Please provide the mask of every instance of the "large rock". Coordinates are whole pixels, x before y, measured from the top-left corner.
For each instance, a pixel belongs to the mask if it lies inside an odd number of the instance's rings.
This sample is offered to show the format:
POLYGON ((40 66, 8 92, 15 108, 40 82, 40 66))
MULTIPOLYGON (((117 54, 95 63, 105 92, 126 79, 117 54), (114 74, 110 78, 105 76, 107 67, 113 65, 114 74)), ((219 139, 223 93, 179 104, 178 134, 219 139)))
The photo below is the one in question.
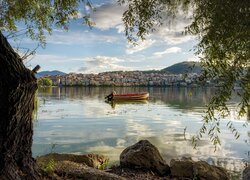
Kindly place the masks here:
POLYGON ((156 172, 160 174, 161 175, 166 175, 170 173, 170 169, 168 165, 165 162, 159 152, 157 148, 148 141, 146 140, 142 140, 137 143, 129 147, 124 150, 123 151, 120 156, 120 163, 121 167, 133 168, 148 169, 156 172))
POLYGON ((229 180, 229 176, 226 171, 226 170, 220 167, 213 166, 208 164, 207 162, 203 161, 194 162, 194 161, 190 159, 176 160, 172 159, 170 163, 171 176, 176 177, 186 178, 190 178, 192 179, 197 178, 203 180, 207 179, 216 180, 229 180))
POLYGON ((105 157, 105 156, 93 154, 84 155, 62 154, 52 153, 42 156, 36 158, 37 162, 41 169, 42 169, 48 173, 48 179, 60 180, 63 179, 80 179, 97 180, 101 179, 102 180, 117 180, 124 179, 122 177, 102 171, 97 169, 98 168, 109 159, 105 157))
POLYGON ((43 170, 43 167, 47 166, 48 162, 49 163, 52 159, 54 163, 56 163, 60 161, 70 161, 72 162, 84 164, 91 167, 95 168, 99 168, 101 165, 107 161, 108 161, 108 158, 104 156, 95 154, 80 155, 68 154, 64 154, 52 153, 50 154, 49 154, 42 156, 36 158, 38 164, 43 170))
POLYGON ((60 161, 58 162, 57 162, 54 168, 54 173, 58 175, 60 178, 65 179, 77 179, 96 180, 125 180, 125 178, 120 177, 120 176, 102 171, 96 169, 88 166, 86 165, 81 164, 69 161, 60 161))
POLYGON ((245 168, 243 172, 243 180, 250 180, 250 166, 249 166, 245 168))

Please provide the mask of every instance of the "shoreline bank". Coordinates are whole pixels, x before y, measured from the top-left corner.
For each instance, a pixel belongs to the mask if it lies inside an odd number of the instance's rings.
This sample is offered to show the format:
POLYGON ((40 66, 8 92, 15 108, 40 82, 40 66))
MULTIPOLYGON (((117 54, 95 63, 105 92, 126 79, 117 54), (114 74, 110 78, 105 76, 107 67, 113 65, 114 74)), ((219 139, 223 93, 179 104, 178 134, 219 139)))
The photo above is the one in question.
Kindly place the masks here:
POLYGON ((125 149, 121 154, 119 164, 115 165, 108 169, 108 157, 94 154, 83 155, 61 154, 54 153, 38 157, 37 161, 41 169, 45 170, 51 176, 62 178, 70 179, 78 177, 92 179, 143 179, 182 179, 180 178, 192 179, 196 178, 201 179, 238 179, 242 176, 244 180, 249 177, 249 166, 244 171, 242 168, 243 175, 240 174, 236 175, 226 171, 224 168, 217 166, 210 165, 204 161, 193 161, 191 157, 186 157, 178 159, 172 159, 169 165, 163 159, 157 148, 148 141, 146 140, 142 140, 137 143, 125 149))

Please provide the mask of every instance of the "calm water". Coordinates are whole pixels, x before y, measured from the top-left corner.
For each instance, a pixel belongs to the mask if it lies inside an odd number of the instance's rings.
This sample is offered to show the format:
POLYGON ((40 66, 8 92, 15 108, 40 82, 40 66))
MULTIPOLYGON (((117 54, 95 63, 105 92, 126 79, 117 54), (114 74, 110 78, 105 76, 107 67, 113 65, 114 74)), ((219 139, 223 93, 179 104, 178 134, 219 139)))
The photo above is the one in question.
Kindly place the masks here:
MULTIPOLYGON (((197 149, 195 151, 191 142, 191 138, 198 130, 201 125, 201 118, 206 104, 213 93, 213 89, 195 88, 197 89, 177 88, 115 88, 116 93, 149 91, 150 97, 149 101, 123 103, 117 104, 109 104, 104 101, 104 97, 112 91, 112 88, 97 88, 73 87, 62 88, 54 87, 39 90, 38 95, 39 105, 34 126, 33 155, 36 156, 51 152, 83 154, 84 153, 97 153, 107 155, 113 163, 119 161, 119 155, 123 149, 137 142, 142 139, 147 139, 160 149, 159 150, 168 163, 171 158, 186 156, 192 156, 195 160, 199 159, 207 161, 211 164, 220 165, 232 171, 238 171, 243 168, 245 162, 250 162, 250 130, 249 126, 243 128, 246 118, 236 119, 234 110, 232 109, 231 116, 226 120, 221 120, 221 146, 214 153, 214 149, 209 140, 205 138, 199 142, 197 149), (241 134, 240 138, 237 141, 226 126, 229 118, 234 122, 234 124, 241 134), (184 128, 186 131, 184 135, 184 128)), ((234 98, 230 105, 234 107, 238 99, 234 98)))

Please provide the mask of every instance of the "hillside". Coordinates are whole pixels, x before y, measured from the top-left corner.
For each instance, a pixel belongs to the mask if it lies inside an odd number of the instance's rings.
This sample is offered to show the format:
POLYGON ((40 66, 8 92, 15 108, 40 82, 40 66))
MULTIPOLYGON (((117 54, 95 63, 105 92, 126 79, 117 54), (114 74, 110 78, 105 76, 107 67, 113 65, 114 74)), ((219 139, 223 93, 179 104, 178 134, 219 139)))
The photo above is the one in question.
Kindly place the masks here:
POLYGON ((173 74, 179 74, 192 73, 190 72, 195 73, 201 73, 202 69, 202 67, 201 67, 199 62, 192 62, 186 61, 184 62, 178 63, 163 69, 160 71, 163 72, 173 74))
POLYGON ((59 71, 56 70, 52 71, 42 71, 38 73, 37 73, 36 77, 38 78, 43 77, 49 75, 62 75, 66 74, 66 73, 59 71))
MULTIPOLYGON (((141 71, 146 74, 154 73, 158 73, 163 74, 161 73, 177 74, 194 73, 199 73, 203 70, 202 69, 199 62, 196 62, 187 61, 179 63, 178 63, 168 67, 161 70, 149 70, 141 71)), ((52 71, 42 71, 38 73, 37 73, 36 77, 39 78, 49 75, 55 76, 56 75, 65 75, 66 73, 56 70, 52 71)), ((111 71, 113 72, 108 72, 110 73, 123 72, 121 71, 111 71)), ((133 72, 132 70, 131 72, 133 72)))

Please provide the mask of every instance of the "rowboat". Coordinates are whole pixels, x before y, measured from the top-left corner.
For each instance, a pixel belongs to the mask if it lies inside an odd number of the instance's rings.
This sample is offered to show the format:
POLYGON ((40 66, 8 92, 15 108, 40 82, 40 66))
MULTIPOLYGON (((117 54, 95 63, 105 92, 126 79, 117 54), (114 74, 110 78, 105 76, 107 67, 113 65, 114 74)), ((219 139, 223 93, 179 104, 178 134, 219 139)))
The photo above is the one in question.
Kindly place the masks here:
POLYGON ((112 92, 112 93, 105 97, 108 101, 115 100, 145 100, 149 98, 149 93, 147 92, 138 93, 122 94, 117 94, 114 92, 112 92))

